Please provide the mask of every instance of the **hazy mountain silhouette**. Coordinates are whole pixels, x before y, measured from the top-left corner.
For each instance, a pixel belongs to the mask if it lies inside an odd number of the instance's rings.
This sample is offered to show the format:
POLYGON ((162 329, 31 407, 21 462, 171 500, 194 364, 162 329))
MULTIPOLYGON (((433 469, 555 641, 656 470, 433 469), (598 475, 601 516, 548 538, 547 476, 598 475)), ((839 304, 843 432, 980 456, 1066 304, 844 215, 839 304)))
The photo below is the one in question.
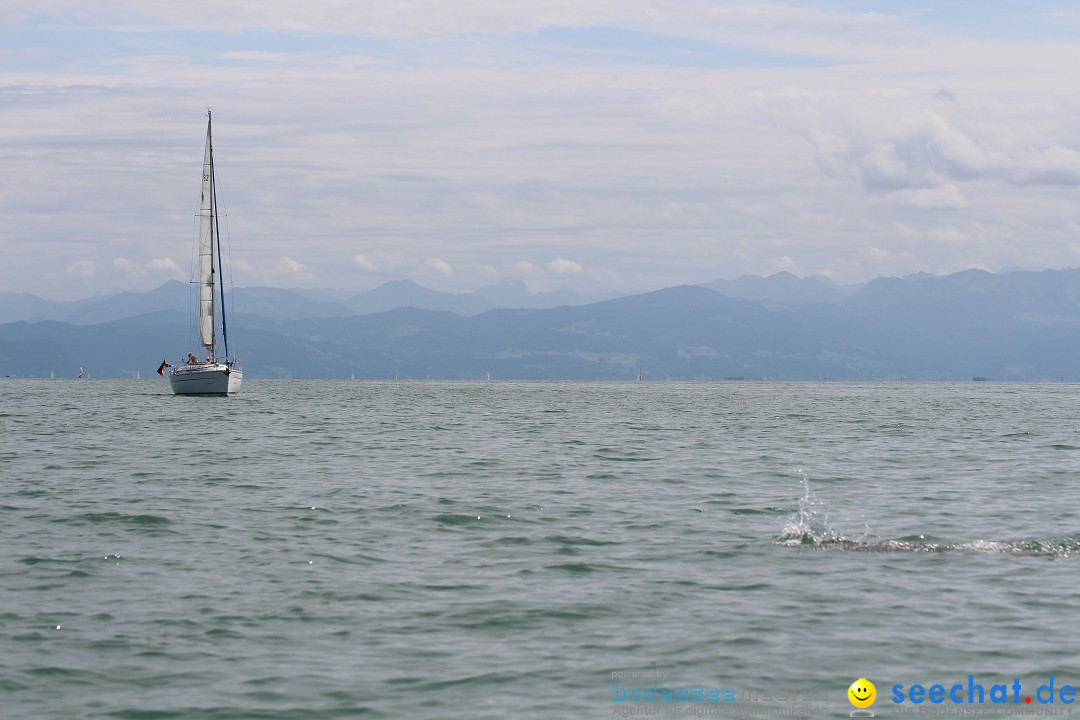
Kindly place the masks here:
POLYGON ((366 314, 384 312, 399 307, 411 307, 423 309, 444 310, 464 315, 476 314, 495 307, 489 301, 470 293, 457 294, 438 291, 425 288, 409 280, 399 280, 386 283, 373 290, 358 294, 348 299, 345 303, 355 314, 366 314))
MULTIPOLYGON (((800 288, 798 297, 830 298, 809 301, 733 298, 702 286, 684 286, 583 305, 550 308, 496 309, 470 314, 412 307, 362 314, 341 314, 346 305, 312 300, 292 290, 248 289, 237 293, 237 311, 230 318, 231 337, 248 377, 385 378, 511 379, 632 379, 642 369, 647 379, 894 379, 969 380, 974 376, 1023 380, 1078 379, 1080 371, 1080 270, 994 274, 974 270, 941 277, 925 275, 878 279, 844 297, 773 275, 777 288, 800 288)), ((120 377, 137 370, 148 376, 164 356, 176 361, 194 346, 186 284, 159 287, 146 302, 127 296, 56 305, 73 318, 107 316, 117 305, 135 303, 145 309, 173 301, 182 290, 182 309, 162 310, 90 324, 67 322, 16 322, 0 325, 0 375, 71 377, 83 365, 96 377, 120 377)), ((471 295, 487 303, 523 300, 522 288, 503 284, 471 295)), ((0 299, 6 312, 40 313, 44 309, 20 294, 10 307, 7 295, 0 299)), ((417 298, 414 286, 389 287, 380 297, 417 298)))
MULTIPOLYGON (((540 308, 584 304, 619 296, 615 293, 584 295, 564 288, 556 291, 531 294, 521 281, 506 281, 468 293, 453 294, 429 289, 407 280, 389 282, 373 290, 331 301, 324 298, 330 292, 297 290, 266 287, 248 287, 226 292, 226 301, 231 311, 258 315, 278 320, 345 316, 383 312, 399 307, 407 307, 454 312, 463 315, 473 315, 497 308, 540 308)), ((52 301, 26 293, 0 293, 0 322, 57 320, 79 324, 95 324, 155 311, 174 310, 187 313, 195 304, 194 285, 172 280, 148 292, 124 292, 111 295, 64 302, 52 301)))
POLYGON ((734 280, 719 279, 700 285, 728 296, 754 300, 769 300, 785 303, 828 302, 841 303, 858 288, 843 287, 815 277, 800 278, 785 271, 766 277, 744 275, 734 280))
POLYGON ((551 292, 531 294, 522 281, 507 281, 483 288, 471 293, 448 293, 425 288, 409 280, 389 281, 378 288, 351 297, 344 302, 355 314, 368 314, 382 312, 401 307, 446 311, 461 315, 474 315, 498 308, 547 308, 562 305, 581 305, 616 296, 613 294, 582 295, 565 288, 551 292))

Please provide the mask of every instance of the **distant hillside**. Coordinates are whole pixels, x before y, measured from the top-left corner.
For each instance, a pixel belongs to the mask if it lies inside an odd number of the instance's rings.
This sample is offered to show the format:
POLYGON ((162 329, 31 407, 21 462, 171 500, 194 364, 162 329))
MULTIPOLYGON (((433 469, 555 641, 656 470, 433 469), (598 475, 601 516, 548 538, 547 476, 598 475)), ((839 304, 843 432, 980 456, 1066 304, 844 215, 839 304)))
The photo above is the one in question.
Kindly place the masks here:
POLYGON ((734 280, 717 280, 700 285, 728 296, 754 300, 769 300, 782 303, 843 302, 855 289, 841 287, 813 277, 800 278, 784 271, 767 277, 750 276, 744 275, 734 280))
MULTIPOLYGON (((489 374, 496 379, 633 379, 641 368, 646 379, 889 379, 970 380, 974 375, 1003 380, 1080 379, 1080 270, 995 275, 975 270, 943 277, 917 276, 876 280, 838 302, 781 302, 730 297, 703 287, 684 286, 585 305, 538 309, 496 309, 473 315, 405 307, 361 315, 338 315, 335 304, 299 299, 294 307, 261 308, 258 302, 230 318, 231 335, 249 377, 479 379, 489 374), (302 308, 321 312, 319 317, 291 317, 302 308)), ((165 356, 176 361, 192 348, 189 311, 162 311, 90 325, 56 322, 0 324, 0 375, 71 377, 82 365, 96 377, 119 377, 138 371, 147 376, 165 356)))
POLYGON ((485 287, 471 293, 449 293, 427 289, 409 280, 388 282, 373 290, 353 296, 344 302, 355 314, 369 314, 383 312, 402 307, 443 311, 468 316, 500 308, 547 308, 565 305, 581 305, 618 296, 613 294, 582 295, 564 288, 554 292, 531 294, 521 281, 508 281, 485 287))
POLYGON ((400 307, 411 307, 423 309, 439 309, 463 315, 472 315, 494 308, 493 304, 481 297, 471 294, 454 294, 427 289, 409 280, 401 280, 388 282, 373 290, 353 296, 344 303, 356 314, 367 314, 383 312, 400 307))
MULTIPOLYGON (((324 299, 330 292, 295 290, 265 287, 246 287, 226 292, 226 303, 233 312, 250 314, 278 320, 348 316, 383 312, 400 307, 447 311, 462 315, 472 315, 498 308, 539 308, 584 304, 619 296, 613 293, 583 295, 564 288, 553 292, 531 294, 523 283, 509 281, 482 288, 472 293, 448 293, 427 289, 409 280, 389 282, 375 289, 336 301, 324 299)), ((51 320, 82 324, 104 323, 155 311, 188 312, 195 304, 193 285, 172 280, 157 288, 146 292, 128 292, 67 302, 50 301, 27 293, 0 293, 0 323, 20 321, 33 322, 51 320)))
MULTIPOLYGON (((233 312, 259 316, 274 320, 348 316, 354 312, 343 303, 313 300, 296 291, 265 287, 248 287, 227 294, 228 307, 233 312)), ((186 301, 184 307, 193 306, 193 301, 186 301)))

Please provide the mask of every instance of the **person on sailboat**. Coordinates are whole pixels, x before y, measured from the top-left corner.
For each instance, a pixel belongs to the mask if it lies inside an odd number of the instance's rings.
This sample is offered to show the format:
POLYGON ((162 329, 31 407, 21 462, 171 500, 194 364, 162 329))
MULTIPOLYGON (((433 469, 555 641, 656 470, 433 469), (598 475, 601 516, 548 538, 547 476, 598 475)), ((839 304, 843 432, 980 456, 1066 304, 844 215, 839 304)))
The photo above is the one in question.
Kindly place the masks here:
POLYGON ((190 351, 187 358, 187 364, 198 364, 199 362, 196 356, 190 351))

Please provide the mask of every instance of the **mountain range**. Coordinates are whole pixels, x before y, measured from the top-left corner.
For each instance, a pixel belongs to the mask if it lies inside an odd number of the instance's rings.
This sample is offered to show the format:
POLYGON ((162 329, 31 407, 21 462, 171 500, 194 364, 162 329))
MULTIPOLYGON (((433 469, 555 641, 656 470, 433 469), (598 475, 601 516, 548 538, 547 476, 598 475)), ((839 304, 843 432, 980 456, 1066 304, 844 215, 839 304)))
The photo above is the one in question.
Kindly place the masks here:
MULTIPOLYGON (((277 320, 349 316, 382 312, 401 307, 448 311, 462 315, 473 315, 499 308, 547 308, 569 305, 581 305, 620 296, 614 293, 584 295, 565 288, 552 292, 531 294, 522 281, 506 281, 468 293, 450 293, 428 289, 408 280, 389 281, 372 290, 356 294, 319 290, 294 290, 266 287, 245 287, 226 300, 230 311, 253 314, 277 320)), ((194 292, 189 284, 172 280, 153 290, 142 293, 123 293, 68 302, 51 301, 26 293, 0 293, 0 322, 53 320, 81 324, 101 323, 151 311, 172 310, 186 313, 194 304, 194 292)))
MULTIPOLYGON (((633 379, 641 371, 645 379, 881 380, 886 379, 969 380, 976 376, 1002 380, 1076 380, 1080 375, 1080 269, 994 273, 974 269, 941 277, 921 274, 900 278, 879 278, 861 286, 840 287, 820 278, 800 278, 784 273, 763 278, 750 276, 597 301, 569 292, 534 296, 521 284, 507 283, 460 295, 441 293, 403 281, 337 300, 312 292, 266 288, 239 288, 228 297, 231 340, 249 378, 480 379, 633 379)), ((81 366, 93 377, 121 377, 152 373, 164 356, 176 361, 194 346, 188 285, 173 281, 153 290, 58 304, 28 294, 0 293, 0 376, 73 377, 81 366)))

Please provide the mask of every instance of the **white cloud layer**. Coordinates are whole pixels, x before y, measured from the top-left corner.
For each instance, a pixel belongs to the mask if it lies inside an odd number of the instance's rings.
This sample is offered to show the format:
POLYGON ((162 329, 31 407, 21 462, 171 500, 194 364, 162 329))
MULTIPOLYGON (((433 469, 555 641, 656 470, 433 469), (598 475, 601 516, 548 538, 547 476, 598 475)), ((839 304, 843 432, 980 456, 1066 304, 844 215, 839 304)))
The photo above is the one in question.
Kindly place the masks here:
POLYGON ((548 270, 557 275, 571 275, 581 273, 583 268, 579 263, 559 257, 549 263, 548 270))
POLYGON ((373 273, 377 270, 375 263, 362 254, 356 254, 352 259, 357 266, 368 273, 373 273))
POLYGON ((692 0, 548 0, 387 3, 291 2, 169 4, 122 0, 93 6, 74 0, 17 0, 0 11, 9 40, 0 51, 0 91, 6 99, 0 122, 0 290, 24 290, 58 298, 150 287, 189 271, 206 105, 214 107, 216 160, 233 278, 237 285, 302 284, 357 290, 406 276, 444 290, 464 291, 508 277, 526 278, 534 289, 637 290, 782 269, 854 283, 881 274, 1005 267, 1060 267, 1080 263, 1075 194, 1080 184, 1076 18, 1049 0, 1033 0, 1021 9, 963 1, 914 13, 871 1, 739 2, 692 0))
POLYGON ((438 273, 446 277, 449 277, 453 275, 453 269, 450 264, 438 258, 432 258, 427 261, 427 266, 433 269, 438 273))

